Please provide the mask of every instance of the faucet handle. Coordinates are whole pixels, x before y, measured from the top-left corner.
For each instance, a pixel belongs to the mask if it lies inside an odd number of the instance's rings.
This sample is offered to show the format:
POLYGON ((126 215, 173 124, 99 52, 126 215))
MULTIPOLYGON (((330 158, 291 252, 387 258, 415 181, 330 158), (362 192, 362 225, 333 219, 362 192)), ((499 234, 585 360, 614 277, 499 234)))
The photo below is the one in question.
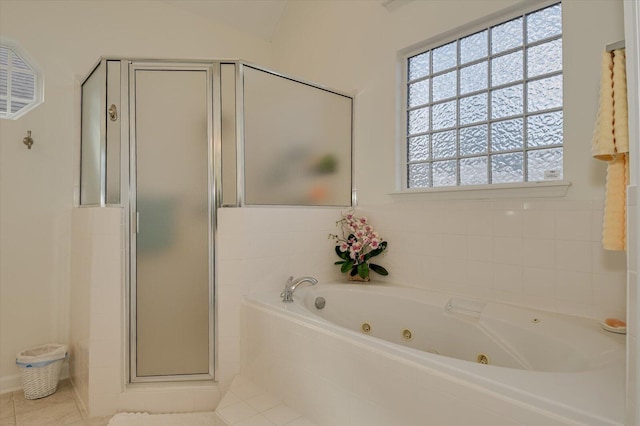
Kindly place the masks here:
POLYGON ((293 282, 293 276, 289 276, 289 277, 286 283, 283 291, 281 292, 280 297, 285 297, 286 294, 293 282))

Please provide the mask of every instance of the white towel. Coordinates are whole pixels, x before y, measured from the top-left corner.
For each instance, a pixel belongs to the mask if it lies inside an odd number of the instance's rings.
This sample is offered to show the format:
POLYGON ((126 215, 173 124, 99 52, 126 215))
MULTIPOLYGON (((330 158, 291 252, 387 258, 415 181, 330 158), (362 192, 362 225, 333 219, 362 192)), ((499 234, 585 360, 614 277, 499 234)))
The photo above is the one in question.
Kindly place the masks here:
POLYGON ((603 52, 599 110, 592 142, 592 155, 597 159, 608 161, 604 216, 603 223, 603 247, 608 250, 624 250, 626 246, 626 187, 628 183, 628 153, 629 149, 628 134, 628 114, 625 59, 625 49, 610 52, 603 52))

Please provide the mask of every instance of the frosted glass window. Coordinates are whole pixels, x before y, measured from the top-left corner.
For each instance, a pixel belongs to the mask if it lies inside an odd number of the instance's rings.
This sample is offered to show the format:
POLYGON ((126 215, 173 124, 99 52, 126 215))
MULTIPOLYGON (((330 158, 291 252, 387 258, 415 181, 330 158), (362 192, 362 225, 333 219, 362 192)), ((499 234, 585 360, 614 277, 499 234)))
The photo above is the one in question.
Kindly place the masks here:
POLYGON ((523 119, 515 119, 513 120, 500 121, 491 124, 491 144, 493 152, 519 150, 523 149, 523 119))
POLYGON ((438 161, 432 163, 433 183, 433 187, 446 186, 452 186, 456 185, 456 160, 451 160, 449 161, 438 161))
POLYGON ((506 154, 496 155, 492 156, 492 181, 495 183, 506 183, 523 182, 523 153, 510 153, 506 154))
POLYGON ((427 187, 431 186, 430 169, 431 166, 430 163, 422 163, 420 164, 413 164, 409 166, 408 181, 409 179, 408 185, 410 188, 419 187, 427 187))
POLYGON ((428 107, 416 110, 413 110, 408 113, 408 134, 414 134, 428 131, 430 127, 430 121, 429 110, 431 110, 428 107))
POLYGON ((408 99, 409 107, 413 107, 429 103, 430 84, 430 80, 426 79, 409 85, 409 94, 408 99))
POLYGON ((491 78, 491 83, 494 87, 515 82, 523 79, 523 51, 521 50, 515 52, 493 58, 491 62, 492 69, 491 78))
POLYGON ((434 159, 451 158, 456 156, 456 131, 449 131, 445 132, 441 132, 432 134, 433 155, 434 159))
POLYGON ((553 113, 534 115, 527 117, 527 142, 529 147, 540 147, 554 145, 562 145, 563 141, 563 115, 562 111, 552 112, 553 113))
POLYGON ((464 158, 460 159, 460 177, 461 185, 469 185, 488 184, 487 156, 482 157, 464 158))
POLYGON ((496 119, 518 115, 522 115, 523 107, 523 89, 522 85, 516 85, 493 91, 491 97, 491 115, 493 119, 496 119))
POLYGON ((527 15, 527 42, 530 43, 555 36, 560 35, 562 31, 562 23, 561 4, 555 4, 555 5, 527 15))
POLYGON ((491 29, 492 37, 492 53, 495 54, 512 49, 523 45, 523 18, 518 18, 516 19, 512 20, 496 26, 491 29))
POLYGON ((561 74, 553 77, 532 81, 528 83, 527 88, 528 112, 534 112, 551 109, 557 109, 562 107, 563 99, 563 80, 561 74))
POLYGON ((488 53, 488 30, 484 30, 484 31, 471 35, 460 40, 460 55, 461 63, 463 64, 477 60, 486 57, 488 53))
POLYGON ((427 160, 429 157, 430 149, 428 136, 419 136, 417 137, 409 138, 408 160, 411 161, 427 160))
POLYGON ((562 39, 556 39, 549 42, 532 46, 527 49, 527 67, 528 77, 534 77, 540 75, 552 73, 562 70, 562 39))
POLYGON ((481 94, 460 99, 459 103, 460 107, 460 119, 459 124, 464 125, 471 124, 487 120, 487 113, 488 109, 487 98, 487 93, 483 93, 481 94))
POLYGON ((432 79, 433 89, 433 100, 434 102, 449 98, 456 97, 457 81, 457 71, 452 71, 447 73, 437 76, 432 79))
POLYGON ((439 104, 435 104, 432 109, 433 130, 439 130, 456 126, 456 118, 457 114, 456 107, 456 101, 453 102, 447 102, 439 104))
POLYGON ((460 71, 460 94, 462 95, 482 90, 486 90, 488 83, 488 65, 486 61, 477 64, 462 68, 460 71))
POLYGON ((539 181, 544 180, 544 172, 552 170, 557 170, 560 174, 558 179, 562 179, 562 174, 563 152, 562 148, 554 148, 552 149, 545 149, 529 151, 527 156, 529 179, 531 181, 539 181))
POLYGON ((409 59, 409 80, 414 80, 425 76, 430 73, 430 52, 428 51, 410 58, 409 59))
POLYGON ((480 154, 487 153, 488 133, 487 125, 485 123, 484 125, 468 127, 460 129, 459 133, 460 137, 459 143, 461 156, 475 155, 480 154))
POLYGON ((406 57, 406 136, 407 162, 405 166, 407 189, 454 185, 472 185, 543 181, 548 170, 555 170, 562 176, 563 158, 563 77, 562 6, 558 3, 538 10, 530 9, 497 24, 493 22, 483 30, 459 35, 454 39, 406 57))
POLYGON ((433 49, 433 73, 435 73, 455 67, 457 64, 457 42, 453 42, 446 45, 433 49))
MULTIPOLYGON (((352 98, 251 67, 244 66, 244 121, 245 203, 251 205, 309 205, 350 206, 352 189, 351 182, 351 170, 352 98)), ((408 112, 408 132, 412 134, 424 133, 430 129, 429 107, 408 112)))
POLYGON ((26 55, 15 45, 0 44, 0 118, 17 119, 41 103, 43 95, 42 84, 42 79, 40 74, 32 63, 26 59, 26 55))

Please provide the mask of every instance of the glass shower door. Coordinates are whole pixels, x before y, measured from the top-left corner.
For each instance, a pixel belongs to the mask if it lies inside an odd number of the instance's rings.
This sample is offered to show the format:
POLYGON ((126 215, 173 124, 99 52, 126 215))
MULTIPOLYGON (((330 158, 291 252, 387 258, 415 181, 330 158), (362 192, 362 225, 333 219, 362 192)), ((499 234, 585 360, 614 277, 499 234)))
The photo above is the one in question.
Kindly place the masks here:
POLYGON ((131 64, 133 166, 132 174, 135 190, 131 201, 132 213, 132 254, 131 271, 132 308, 131 381, 201 379, 213 377, 213 267, 211 141, 211 69, 204 67, 165 68, 131 64))

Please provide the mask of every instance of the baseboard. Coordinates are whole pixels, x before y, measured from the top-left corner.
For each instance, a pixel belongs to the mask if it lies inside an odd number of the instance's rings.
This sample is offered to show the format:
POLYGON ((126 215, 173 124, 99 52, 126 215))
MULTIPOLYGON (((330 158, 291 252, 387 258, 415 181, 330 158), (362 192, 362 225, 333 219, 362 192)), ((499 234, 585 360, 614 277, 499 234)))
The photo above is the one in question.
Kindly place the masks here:
MULTIPOLYGON (((21 380, 21 374, 19 373, 17 374, 0 377, 0 394, 2 394, 22 389, 21 380)), ((60 374, 60 379, 65 379, 69 377, 69 368, 68 363, 64 363, 62 367, 60 374)))

